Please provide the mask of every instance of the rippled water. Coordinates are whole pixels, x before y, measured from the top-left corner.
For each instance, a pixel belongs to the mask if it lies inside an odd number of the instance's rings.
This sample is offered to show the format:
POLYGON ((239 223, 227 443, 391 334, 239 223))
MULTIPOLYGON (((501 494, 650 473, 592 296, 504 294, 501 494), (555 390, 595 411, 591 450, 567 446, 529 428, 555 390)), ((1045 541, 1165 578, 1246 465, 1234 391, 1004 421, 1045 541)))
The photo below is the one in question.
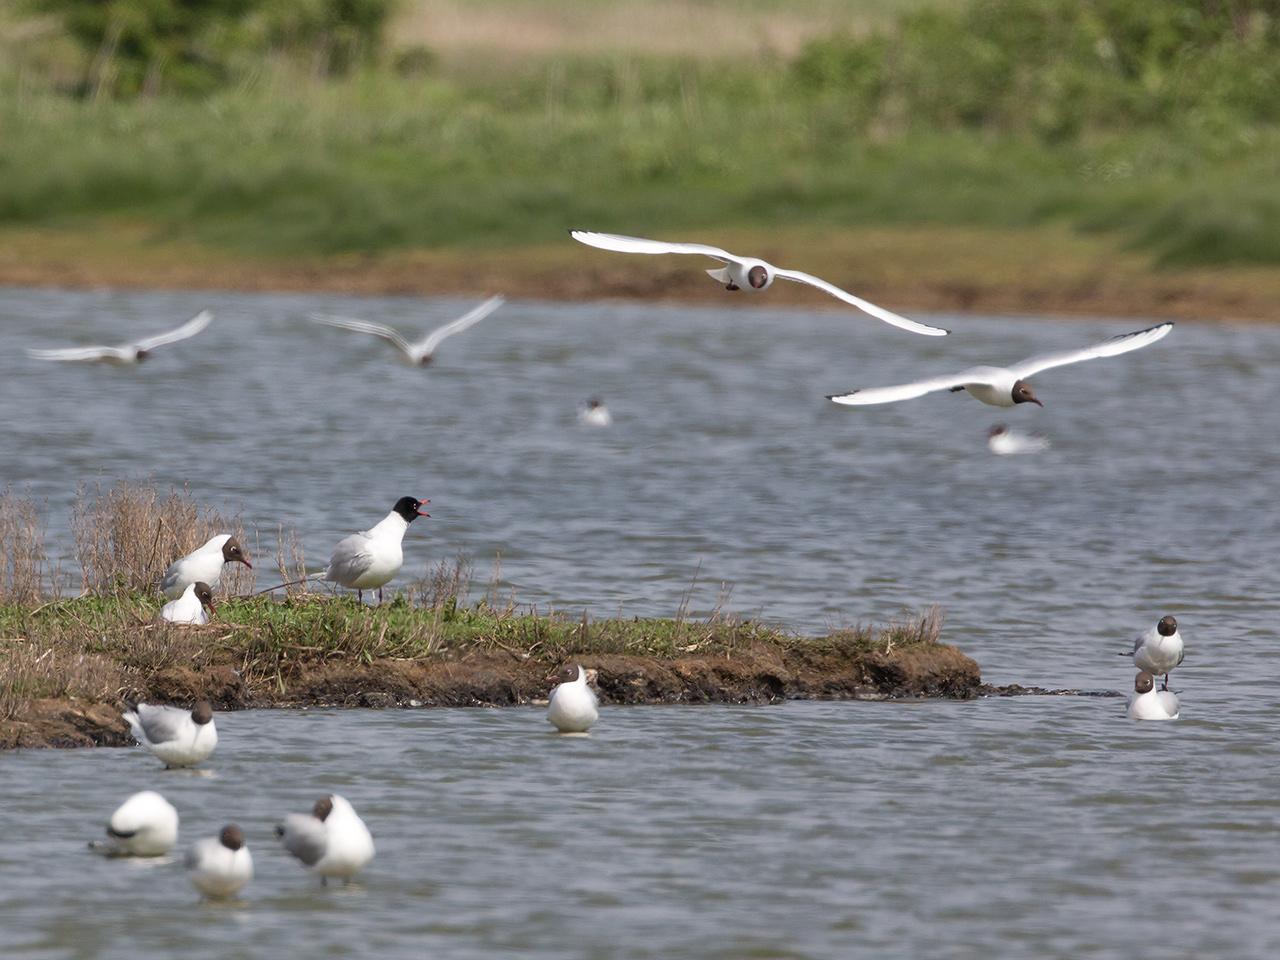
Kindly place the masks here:
POLYGON ((317 564, 341 535, 377 520, 401 493, 431 496, 433 518, 410 529, 406 576, 465 550, 484 577, 495 554, 521 600, 598 614, 673 614, 694 577, 693 606, 707 610, 730 583, 729 609, 813 632, 938 602, 947 610, 946 638, 976 657, 989 680, 1117 690, 1132 683, 1123 642, 1167 611, 1178 615, 1190 652, 1176 679, 1185 715, 1177 724, 1130 725, 1118 700, 1087 698, 920 705, 796 704, 764 709, 616 709, 589 740, 547 737, 533 711, 227 715, 212 779, 160 773, 136 750, 0 756, 0 803, 23 816, 21 835, 0 846, 0 918, 23 933, 21 956, 260 956, 273 949, 324 956, 845 957, 856 947, 894 956, 1132 956, 1137 941, 1176 955, 1265 956, 1277 948, 1276 622, 1280 614, 1276 551, 1280 330, 1183 323, 1161 344, 1125 357, 1062 368, 1035 378, 1046 409, 997 410, 948 394, 866 411, 836 407, 822 394, 1088 343, 1142 323, 941 317, 952 338, 917 338, 843 312, 514 303, 445 347, 429 371, 398 366, 379 342, 307 324, 306 311, 346 312, 419 330, 470 304, 461 301, 275 296, 0 291, 3 480, 49 500, 51 537, 63 552, 76 484, 131 474, 179 484, 261 529, 260 552, 273 553, 276 524, 295 525, 317 564), (187 841, 234 817, 247 824, 260 871, 243 909, 196 910, 177 868, 101 862, 80 849, 120 797, 157 785, 180 807, 187 841), (331 788, 346 793, 369 820, 382 851, 362 889, 316 892, 269 844, 272 819, 331 788), (35 363, 21 348, 124 338, 170 326, 208 305, 218 316, 208 333, 131 371, 35 363), (1000 419, 1051 438, 1051 451, 1018 459, 990 456, 984 432, 1000 419), (609 402, 616 426, 596 432, 577 426, 574 408, 593 393, 609 402))

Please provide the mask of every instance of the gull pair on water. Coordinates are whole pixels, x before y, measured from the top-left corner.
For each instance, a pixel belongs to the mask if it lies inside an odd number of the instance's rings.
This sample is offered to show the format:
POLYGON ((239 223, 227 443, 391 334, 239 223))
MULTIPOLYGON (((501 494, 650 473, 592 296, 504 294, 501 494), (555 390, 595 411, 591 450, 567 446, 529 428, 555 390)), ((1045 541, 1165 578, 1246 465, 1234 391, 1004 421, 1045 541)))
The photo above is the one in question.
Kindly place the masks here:
POLYGON ((37 349, 27 349, 28 355, 36 359, 55 361, 82 362, 98 362, 119 366, 133 365, 147 359, 153 351, 161 347, 193 337, 205 329, 212 320, 212 314, 206 309, 177 328, 167 332, 117 346, 95 346, 79 348, 37 349))
POLYGON ((1121 656, 1131 656, 1138 671, 1135 680, 1135 693, 1129 700, 1128 715, 1131 719, 1148 720, 1160 720, 1177 719, 1179 715, 1179 703, 1175 694, 1168 689, 1168 674, 1185 660, 1185 648, 1176 619, 1171 615, 1166 615, 1134 641, 1132 650, 1124 652, 1121 656), (1155 689, 1154 677, 1164 674, 1164 682, 1160 689, 1155 689))
MULTIPOLYGON (((166 855, 177 844, 179 819, 176 809, 159 792, 143 791, 132 795, 112 813, 106 828, 107 840, 89 842, 90 849, 110 857, 157 857, 166 855)), ((203 895, 214 898, 235 896, 253 876, 253 864, 240 827, 229 823, 216 837, 203 839, 194 844, 184 860, 192 882, 203 895)))

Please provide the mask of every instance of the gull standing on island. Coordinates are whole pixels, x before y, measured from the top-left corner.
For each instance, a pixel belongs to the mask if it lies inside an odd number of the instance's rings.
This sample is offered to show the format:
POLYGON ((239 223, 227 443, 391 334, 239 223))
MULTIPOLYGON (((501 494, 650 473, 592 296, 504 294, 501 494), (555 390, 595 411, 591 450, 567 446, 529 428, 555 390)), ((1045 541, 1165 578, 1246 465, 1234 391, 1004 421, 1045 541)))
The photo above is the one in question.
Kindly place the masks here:
POLYGON ((253 863, 241 828, 235 824, 227 824, 216 837, 204 838, 196 843, 187 854, 185 862, 193 884, 206 898, 228 898, 234 896, 253 878, 253 863))
POLYGON ((1167 615, 1160 619, 1156 625, 1143 633, 1134 641, 1132 651, 1120 655, 1132 656, 1136 667, 1155 676, 1163 675, 1164 681, 1162 689, 1167 690, 1169 673, 1183 662, 1185 655, 1184 645, 1175 616, 1167 615))
POLYGON ((398 573, 403 563, 402 541, 410 523, 418 517, 430 517, 422 509, 429 501, 406 496, 400 498, 389 513, 376 525, 368 530, 352 534, 340 541, 334 549, 325 571, 311 577, 335 583, 357 591, 361 603, 363 590, 377 588, 379 603, 382 603, 382 587, 398 573))
POLYGON ((190 712, 178 707, 140 703, 133 709, 124 713, 123 717, 129 724, 134 738, 169 768, 193 766, 207 759, 217 745, 218 738, 211 705, 208 701, 198 701, 190 712))
POLYGON ((375 848, 369 830, 347 800, 335 793, 316 800, 311 814, 289 814, 275 830, 287 851, 315 874, 321 876, 323 886, 329 877, 340 878, 348 882, 374 858, 375 848))
POLYGON ((159 794, 153 791, 143 791, 131 795, 111 816, 106 827, 107 841, 90 841, 90 849, 108 856, 160 856, 166 854, 177 842, 179 817, 173 806, 159 794))
POLYGON ((598 699, 590 684, 596 671, 588 671, 579 665, 569 665, 546 679, 560 681, 552 690, 549 698, 547 720, 561 733, 586 733, 598 718, 598 699))
POLYGON ((932 336, 946 336, 949 331, 910 320, 853 295, 826 281, 807 273, 777 267, 763 260, 737 256, 717 247, 694 243, 675 243, 590 231, 570 230, 571 237, 584 244, 609 251, 640 254, 689 254, 705 256, 719 261, 726 266, 705 270, 708 274, 731 291, 744 290, 755 292, 768 289, 776 278, 810 285, 886 323, 917 334, 932 336))
POLYGON ((911 399, 940 390, 965 391, 983 403, 1000 407, 1011 407, 1023 403, 1032 403, 1044 407, 1025 378, 1045 370, 1091 359, 1118 355, 1150 345, 1166 336, 1174 326, 1171 321, 1145 329, 1112 337, 1088 348, 1048 354, 1028 359, 1009 367, 976 366, 952 375, 901 385, 867 389, 855 389, 843 394, 827 396, 834 402, 847 405, 872 405, 911 399))
POLYGON ((233 535, 221 534, 212 538, 196 550, 173 562, 166 570, 161 583, 161 591, 168 598, 175 599, 181 596, 192 583, 203 582, 213 589, 218 585, 224 563, 239 562, 252 570, 252 564, 237 539, 233 535))
POLYGON ((203 625, 209 623, 209 614, 216 611, 211 588, 205 582, 194 582, 189 584, 178 598, 167 603, 161 608, 161 620, 176 624, 203 625))
POLYGON ((474 325, 498 309, 506 300, 501 296, 494 296, 457 319, 439 327, 419 341, 411 342, 393 328, 385 325, 352 318, 312 313, 309 318, 314 322, 376 336, 388 341, 398 348, 403 358, 411 364, 425 366, 432 362, 434 351, 443 340, 474 325))
POLYGON ((28 349, 27 353, 31 358, 54 361, 89 362, 101 362, 118 366, 133 365, 148 358, 154 349, 192 337, 204 330, 212 320, 212 314, 206 309, 181 326, 171 331, 118 346, 98 346, 79 348, 41 349, 28 349))

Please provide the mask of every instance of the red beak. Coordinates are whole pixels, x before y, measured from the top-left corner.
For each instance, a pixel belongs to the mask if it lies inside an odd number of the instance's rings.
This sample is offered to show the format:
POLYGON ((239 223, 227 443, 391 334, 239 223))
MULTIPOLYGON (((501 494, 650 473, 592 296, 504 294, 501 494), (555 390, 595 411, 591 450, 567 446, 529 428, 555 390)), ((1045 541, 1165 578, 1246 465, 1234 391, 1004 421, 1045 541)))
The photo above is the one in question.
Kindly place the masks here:
POLYGON ((427 499, 425 499, 420 501, 417 511, 417 516, 430 518, 430 514, 427 513, 421 508, 431 502, 427 499))
POLYGON ((248 568, 252 569, 253 567, 250 561, 246 558, 242 557, 240 561, 248 568))

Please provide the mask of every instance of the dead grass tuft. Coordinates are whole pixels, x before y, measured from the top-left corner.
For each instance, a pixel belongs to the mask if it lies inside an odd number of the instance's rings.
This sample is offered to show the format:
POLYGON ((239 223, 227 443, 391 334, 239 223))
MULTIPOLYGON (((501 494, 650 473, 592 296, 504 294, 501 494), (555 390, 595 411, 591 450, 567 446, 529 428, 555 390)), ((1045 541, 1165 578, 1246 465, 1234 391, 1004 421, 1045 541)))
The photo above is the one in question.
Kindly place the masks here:
MULTIPOLYGON (((228 521, 216 511, 198 506, 187 490, 171 490, 164 495, 155 484, 120 481, 105 489, 96 485, 92 494, 82 488, 72 518, 72 530, 85 593, 117 595, 134 591, 153 591, 171 561, 193 550, 218 533, 233 533, 250 552, 256 547, 256 536, 250 544, 238 519, 228 521)), ((253 571, 237 563, 225 569, 220 591, 225 594, 251 591, 254 584, 253 571)))
POLYGON ((60 585, 60 570, 46 570, 46 557, 43 546, 43 530, 35 501, 27 497, 21 497, 7 489, 0 496, 0 602, 36 603, 46 596, 47 586, 56 598, 60 585))
POLYGON ((97 654, 64 650, 56 646, 46 646, 21 639, 6 639, 0 652, 0 720, 17 719, 26 712, 33 699, 63 697, 96 702, 108 701, 114 698, 119 687, 120 668, 109 659, 97 654))
POLYGON ((441 560, 424 576, 410 583, 405 591, 409 603, 438 611, 446 607, 454 608, 467 602, 473 575, 473 568, 469 558, 460 552, 453 561, 441 560))

